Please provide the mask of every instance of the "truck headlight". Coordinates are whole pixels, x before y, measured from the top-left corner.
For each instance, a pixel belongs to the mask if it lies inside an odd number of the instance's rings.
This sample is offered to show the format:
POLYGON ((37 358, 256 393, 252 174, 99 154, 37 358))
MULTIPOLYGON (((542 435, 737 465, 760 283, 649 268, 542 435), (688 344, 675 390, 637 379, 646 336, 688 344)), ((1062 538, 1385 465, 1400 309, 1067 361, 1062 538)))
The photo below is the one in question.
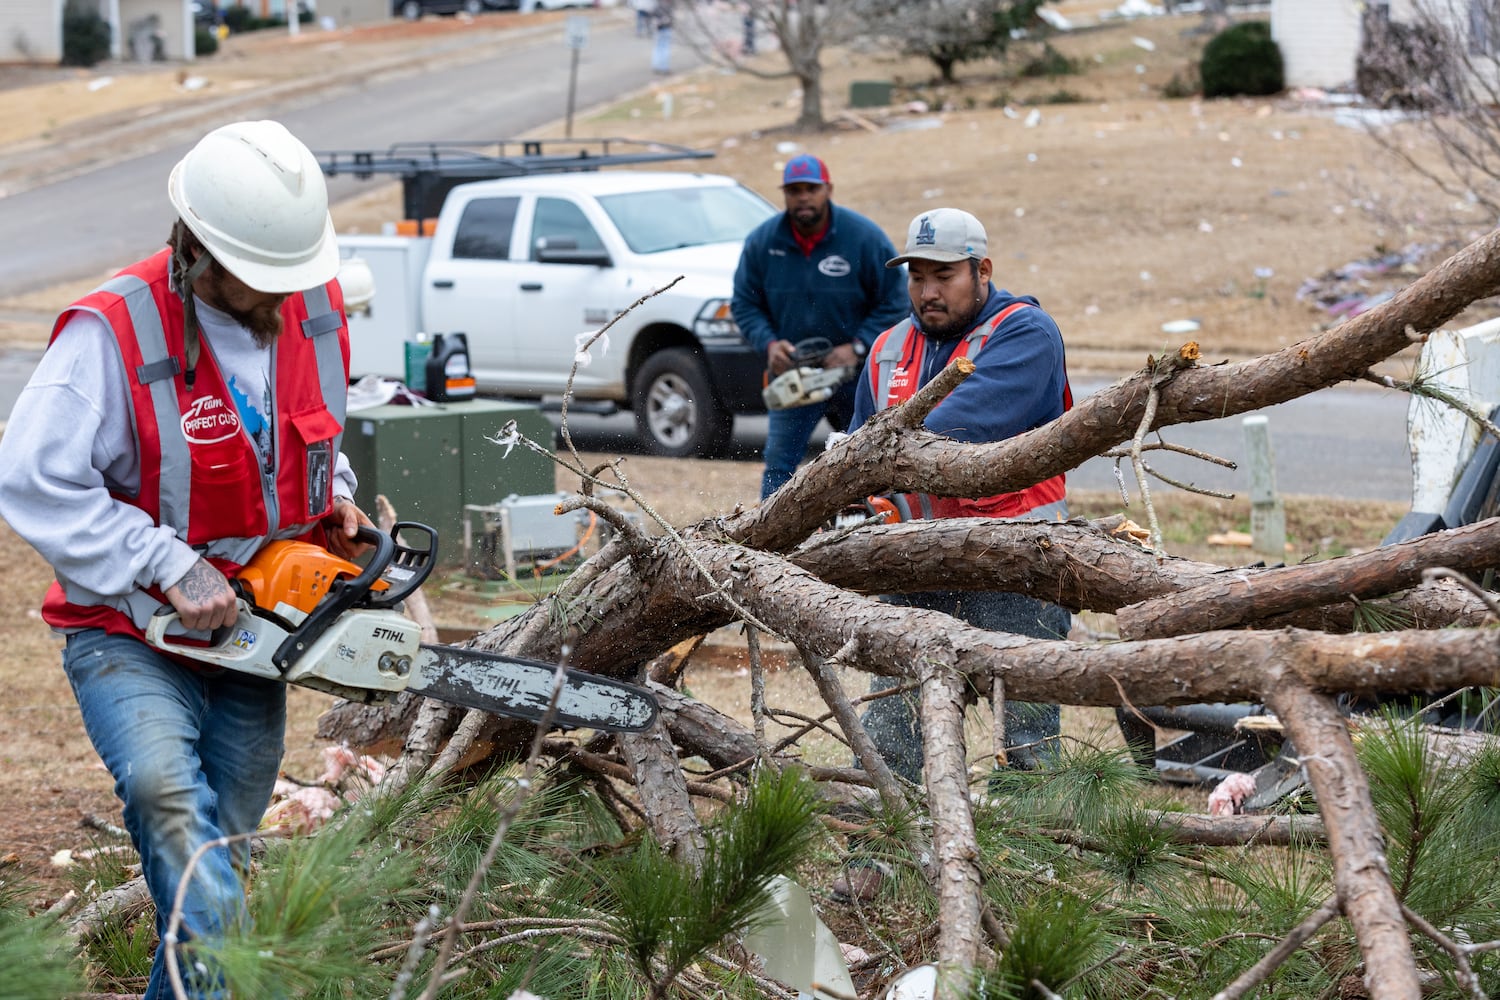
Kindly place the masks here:
POLYGON ((729 299, 715 299, 707 302, 700 310, 694 321, 694 333, 700 341, 706 344, 713 343, 720 345, 741 344, 746 342, 732 316, 729 299))

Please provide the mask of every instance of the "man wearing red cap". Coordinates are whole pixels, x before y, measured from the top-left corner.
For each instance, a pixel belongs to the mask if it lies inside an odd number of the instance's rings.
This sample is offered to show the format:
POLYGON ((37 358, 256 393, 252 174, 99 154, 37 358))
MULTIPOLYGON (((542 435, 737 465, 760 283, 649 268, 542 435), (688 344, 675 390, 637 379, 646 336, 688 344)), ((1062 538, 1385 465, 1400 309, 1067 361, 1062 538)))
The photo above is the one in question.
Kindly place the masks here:
MULTIPOLYGON (((766 353, 770 378, 791 369, 797 344, 817 337, 833 345, 821 363, 826 368, 860 366, 876 336, 905 317, 908 307, 903 271, 884 267, 896 254, 892 243, 879 227, 862 215, 831 202, 833 187, 825 162, 805 153, 788 160, 783 171, 782 187, 786 211, 763 222, 747 237, 735 277, 732 311, 739 328, 752 345, 766 353)), ((826 412, 835 428, 842 431, 853 411, 854 385, 846 382, 828 401, 770 412, 761 495, 765 499, 789 479, 805 453, 812 433, 826 412)))

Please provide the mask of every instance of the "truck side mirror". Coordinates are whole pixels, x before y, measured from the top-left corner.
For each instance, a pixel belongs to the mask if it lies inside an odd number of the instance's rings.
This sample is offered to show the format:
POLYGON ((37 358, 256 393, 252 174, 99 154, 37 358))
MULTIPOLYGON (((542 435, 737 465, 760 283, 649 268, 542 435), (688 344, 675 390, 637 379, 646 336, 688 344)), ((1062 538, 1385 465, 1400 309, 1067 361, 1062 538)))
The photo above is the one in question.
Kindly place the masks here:
POLYGON ((534 244, 535 258, 538 262, 547 263, 576 264, 603 267, 611 265, 609 253, 603 249, 579 249, 576 238, 559 236, 538 237, 534 244))

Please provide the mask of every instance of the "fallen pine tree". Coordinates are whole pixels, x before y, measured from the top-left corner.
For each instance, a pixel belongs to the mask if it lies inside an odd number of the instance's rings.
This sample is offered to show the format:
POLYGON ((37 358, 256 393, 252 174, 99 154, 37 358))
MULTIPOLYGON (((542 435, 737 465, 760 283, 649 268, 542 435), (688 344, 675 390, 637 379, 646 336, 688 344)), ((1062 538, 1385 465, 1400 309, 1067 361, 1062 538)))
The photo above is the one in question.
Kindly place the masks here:
MULTIPOLYGON (((921 419, 972 367, 959 360, 903 406, 883 413, 799 472, 764 504, 648 536, 591 495, 597 485, 626 485, 618 469, 575 469, 584 485, 578 503, 615 522, 615 537, 543 602, 473 641, 478 647, 651 682, 664 708, 655 732, 616 739, 536 741, 533 727, 407 699, 386 707, 342 706, 324 718, 320 734, 359 746, 402 746, 380 789, 392 801, 435 776, 542 760, 584 782, 624 834, 649 832, 653 849, 686 872, 715 870, 753 772, 797 774, 814 783, 826 827, 884 845, 909 865, 905 886, 925 886, 932 922, 888 955, 937 961, 950 996, 983 989, 984 969, 1034 996, 1066 995, 1075 983, 1092 995, 1247 995, 1341 913, 1352 930, 1351 948, 1326 942, 1316 995, 1418 998, 1443 982, 1471 997, 1494 985, 1495 919, 1499 880, 1494 755, 1435 777, 1400 766, 1421 757, 1395 724, 1376 785, 1334 698, 1374 697, 1500 685, 1500 635, 1489 624, 1490 597, 1426 575, 1438 569, 1476 575, 1496 565, 1500 539, 1495 520, 1313 565, 1234 572, 1171 558, 1104 523, 1004 523, 975 519, 821 531, 851 501, 893 490, 975 497, 1024 488, 1107 452, 1141 460, 1144 433, 1257 409, 1356 378, 1454 317, 1471 301, 1500 291, 1500 233, 1481 239, 1380 307, 1315 338, 1249 363, 1203 366, 1193 344, 1083 401, 1054 423, 1001 443, 968 446, 926 432, 921 419), (1080 747, 1041 777, 999 773, 976 791, 964 707, 977 698, 1109 707, 1255 700, 1274 711, 1304 764, 1322 822, 1299 831, 1266 821, 1235 827, 1089 796, 1087 776, 1115 790, 1135 777, 1119 753, 1080 747), (805 762, 794 739, 773 742, 676 689, 681 644, 733 623, 792 645, 815 681, 827 712, 807 722, 847 743, 854 766, 805 762), (1117 613, 1119 641, 1039 640, 983 631, 940 613, 885 604, 870 595, 935 588, 1026 592, 1072 609, 1117 613), (838 677, 846 670, 889 677, 920 689, 925 752, 923 788, 900 783, 875 752, 838 677), (1168 852, 1181 841, 1319 852, 1329 864, 1280 896, 1267 888, 1276 865, 1168 852), (1112 946, 1120 956, 1161 934, 1140 886, 1154 864, 1173 888, 1171 954, 1147 950, 1126 979, 1090 966, 1112 946), (1260 958, 1226 969, 1193 934, 1189 912, 1256 913, 1268 923, 1219 931, 1240 941, 1269 939, 1260 958), (1057 940, 1045 907, 1068 913, 1083 947, 1065 974, 1041 961, 1025 976, 1026 942, 1057 940), (1387 598, 1411 627, 1378 633, 1355 632, 1354 603, 1387 598), (1465 874, 1424 916, 1423 891, 1445 860, 1465 874), (1184 869, 1203 882, 1201 899, 1178 883, 1184 869), (707 762, 706 773, 688 774, 685 761, 707 762), (1433 855, 1439 833, 1453 857, 1433 855), (1274 918, 1256 893, 1279 900, 1274 918)), ((617 929, 592 947, 631 950, 648 995, 706 995, 701 970, 617 929)), ((458 909, 444 926, 448 935, 470 934, 458 909)), ((427 974, 437 984, 449 959, 439 958, 427 974)))

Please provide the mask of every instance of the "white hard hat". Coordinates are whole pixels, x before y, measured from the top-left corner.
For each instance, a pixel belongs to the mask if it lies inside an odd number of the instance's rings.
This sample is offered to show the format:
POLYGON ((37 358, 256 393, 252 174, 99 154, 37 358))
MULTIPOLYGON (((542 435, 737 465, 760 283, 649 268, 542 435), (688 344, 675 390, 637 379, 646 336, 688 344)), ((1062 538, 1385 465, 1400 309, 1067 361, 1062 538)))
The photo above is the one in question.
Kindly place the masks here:
POLYGON ((346 314, 368 311, 375 292, 374 276, 368 263, 364 258, 355 256, 341 260, 337 275, 343 294, 344 306, 346 314))
POLYGON ((246 121, 223 126, 206 135, 174 166, 168 181, 168 195, 178 214, 215 260, 252 289, 270 294, 304 291, 330 281, 338 270, 339 258, 322 171, 309 149, 277 121, 246 121))

